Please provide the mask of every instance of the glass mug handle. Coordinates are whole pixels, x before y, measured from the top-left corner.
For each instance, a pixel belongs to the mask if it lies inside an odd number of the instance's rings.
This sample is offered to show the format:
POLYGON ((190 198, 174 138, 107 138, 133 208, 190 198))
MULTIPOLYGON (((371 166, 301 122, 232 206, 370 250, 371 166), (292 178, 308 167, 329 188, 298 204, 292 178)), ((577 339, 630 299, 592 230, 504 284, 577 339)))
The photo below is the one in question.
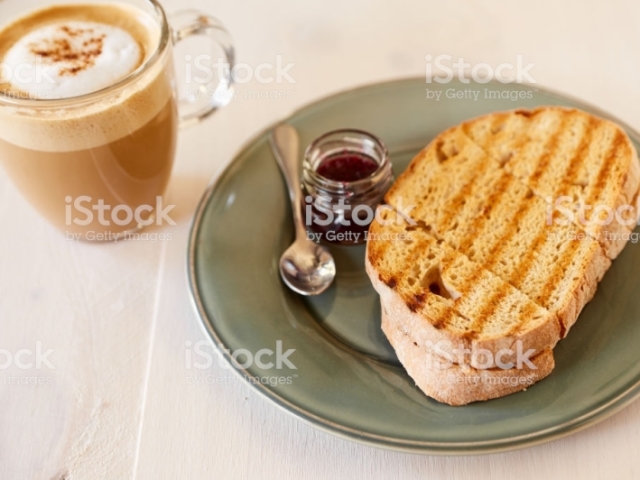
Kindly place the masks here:
POLYGON ((181 112, 179 124, 181 128, 190 126, 198 123, 229 103, 232 98, 233 86, 232 71, 235 59, 235 53, 231 37, 220 21, 209 15, 196 10, 182 10, 170 16, 170 24, 172 31, 172 39, 174 45, 188 38, 199 36, 207 37, 214 45, 222 49, 224 59, 228 68, 219 69, 219 77, 217 83, 213 78, 205 83, 197 83, 197 89, 187 91, 186 98, 180 98, 179 103, 183 111, 187 106, 192 107, 188 113, 181 112), (205 102, 199 101, 202 97, 207 100, 205 102))

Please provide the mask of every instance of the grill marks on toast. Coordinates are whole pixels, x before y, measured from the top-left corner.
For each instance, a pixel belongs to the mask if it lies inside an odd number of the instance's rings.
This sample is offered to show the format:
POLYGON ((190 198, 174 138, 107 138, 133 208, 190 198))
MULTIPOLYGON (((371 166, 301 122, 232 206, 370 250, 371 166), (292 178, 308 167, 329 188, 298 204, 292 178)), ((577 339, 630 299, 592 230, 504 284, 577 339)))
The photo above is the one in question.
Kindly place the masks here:
MULTIPOLYGON (((512 274, 505 280, 514 287, 521 290, 523 280, 538 252, 539 248, 545 240, 545 231, 541 230, 512 274)), ((512 223, 491 247, 490 252, 485 261, 479 262, 480 268, 495 272, 495 265, 501 258, 502 251, 516 234, 518 226, 512 223)), ((498 302, 504 297, 505 291, 496 291, 492 296, 487 299, 479 319, 473 326, 474 330, 482 328, 481 320, 487 317, 498 302)), ((497 188, 489 198, 489 209, 499 202, 499 197, 505 193, 505 188, 497 188)), ((515 217, 524 216, 532 208, 533 202, 521 203, 515 217)), ((462 240, 462 252, 468 252, 473 240, 468 236, 462 240)), ((500 179, 500 186, 505 186, 514 180, 510 175, 505 174, 500 179)), ((509 332, 516 333, 521 326, 515 324, 509 332)), ((548 298, 548 293, 546 287, 541 299, 548 298)), ((476 218, 478 223, 482 222, 481 218, 487 218, 482 214, 476 218)), ((541 298, 533 299, 539 305, 541 298)))
MULTIPOLYGON (((542 292, 542 297, 549 297, 552 293, 562 281, 565 273, 568 269, 580 245, 579 241, 575 240, 568 243, 568 247, 553 265, 553 272, 549 275, 542 292)), ((567 329, 572 325, 566 325, 565 322, 559 321, 561 338, 566 337, 567 329)))
POLYGON ((543 154, 536 161, 536 167, 529 180, 530 184, 527 185, 534 191, 541 178, 548 168, 551 160, 556 154, 559 147, 559 140, 568 119, 563 118, 560 123, 557 130, 550 136, 543 154))
MULTIPOLYGON (((483 214, 475 217, 473 227, 470 233, 473 234, 478 226, 486 221, 487 216, 494 207, 500 203, 500 198, 504 195, 506 188, 511 182, 510 176, 505 174, 500 179, 497 187, 491 194, 483 210, 483 214)), ((499 259, 499 254, 503 248, 507 245, 508 240, 514 236, 517 226, 511 224, 509 229, 505 231, 501 237, 492 246, 487 259, 479 264, 481 268, 494 272, 493 266, 499 259)), ((481 314, 476 322, 473 326, 474 330, 481 330, 484 319, 488 317, 495 305, 505 296, 505 290, 496 292, 487 299, 481 314)), ((462 247, 461 252, 469 252, 473 242, 471 235, 468 235, 461 240, 462 247)), ((531 203, 527 202, 520 205, 517 216, 525 212, 531 207, 531 203)), ((519 288, 513 278, 506 279, 513 287, 519 288)), ((519 277, 515 275, 516 280, 519 277)), ((532 249, 529 253, 533 253, 532 249)))
POLYGON ((587 204, 592 205, 601 195, 605 187, 606 180, 614 166, 616 166, 614 160, 625 139, 623 133, 617 128, 616 132, 611 142, 607 147, 608 153, 606 157, 606 161, 602 164, 601 168, 597 175, 594 187, 589 194, 587 198, 587 204))
MULTIPOLYGON (((488 115, 462 124, 462 129, 467 138, 486 151, 501 166, 533 189, 534 193, 547 201, 551 197, 554 201, 561 196, 568 196, 577 204, 591 205, 592 209, 585 211, 587 221, 598 220, 592 206, 605 205, 615 209, 621 205, 634 203, 640 182, 640 171, 633 146, 621 128, 610 122, 579 111, 560 107, 542 107, 529 112, 524 118, 518 111, 488 115), (548 156, 538 161, 538 169, 531 166, 532 154, 548 136, 555 136, 565 130, 563 147, 574 144, 576 128, 582 128, 576 154, 569 158, 566 152, 555 157, 548 156), (547 169, 544 164, 553 162, 555 168, 547 169)), ((625 239, 620 237, 633 230, 633 226, 625 226, 614 220, 611 224, 600 225, 596 222, 583 223, 578 215, 574 215, 573 222, 575 226, 599 242, 609 258, 614 259, 625 245, 625 239)))
MULTIPOLYGON (((476 184, 476 180, 481 179, 492 167, 491 161, 487 158, 479 164, 475 175, 469 178, 449 201, 446 213, 434 228, 428 228, 427 232, 439 231, 443 226, 449 226, 459 214, 465 200, 470 196, 476 184)), ((502 174, 484 207, 483 214, 475 216, 471 230, 462 240, 463 244, 470 248, 473 241, 473 235, 487 219, 486 215, 496 205, 500 203, 501 196, 505 193, 507 187, 514 179, 509 174, 502 174)), ((479 314, 465 335, 469 339, 474 339, 483 331, 485 320, 489 318, 498 305, 503 301, 507 294, 506 290, 502 289, 495 292, 485 299, 479 314)), ((492 272, 491 265, 497 259, 497 255, 514 233, 514 226, 493 246, 493 252, 490 256, 490 261, 484 264, 480 263, 479 268, 471 277, 467 277, 465 282, 460 288, 462 296, 469 290, 469 285, 476 284, 481 268, 492 272)), ((442 328, 450 322, 452 311, 448 311, 446 316, 439 322, 435 324, 436 328, 442 328)), ((521 205, 522 213, 530 207, 531 203, 525 203, 521 205)), ((440 151, 442 147, 442 142, 438 142, 435 147, 440 151)), ((463 248, 460 252, 466 252, 467 248, 463 248)), ((511 328, 517 331, 517 325, 511 328)), ((442 161, 441 157, 438 153, 438 159, 442 161)), ((436 234, 436 237, 441 239, 440 235, 436 234)))
MULTIPOLYGON (((471 177, 458 191, 449 202, 448 208, 442 221, 438 223, 446 225, 450 225, 451 220, 456 216, 473 190, 476 180, 489 169, 489 162, 484 162, 474 176, 471 177)), ((437 230, 439 225, 432 225, 437 230)))
MULTIPOLYGON (((431 287, 433 280, 428 278, 428 272, 421 272, 420 284, 425 293, 414 295, 413 298, 405 302, 410 310, 414 311, 423 306, 428 291, 433 294, 441 296, 443 292, 434 292, 431 287)), ((456 316, 470 320, 460 309, 456 308, 456 301, 453 300, 443 314, 432 322, 433 326, 437 329, 443 329, 450 325, 456 316)), ((480 269, 476 269, 464 277, 464 282, 456 284, 456 290, 460 297, 467 296, 473 286, 477 284, 482 273, 480 269)), ((430 249, 430 245, 423 239, 418 239, 414 244, 412 251, 412 263, 414 267, 422 254, 430 249)), ((454 267, 455 260, 445 253, 440 260, 440 269, 443 270, 454 267)), ((470 325, 465 328, 466 332, 463 334, 463 338, 475 338, 478 332, 472 332, 473 323, 469 321, 470 325)), ((424 230, 419 224, 417 230, 427 235, 432 236, 424 230)), ((436 245, 441 245, 442 241, 434 237, 436 245)), ((407 268, 404 272, 410 271, 407 268)))
MULTIPOLYGON (((515 288, 521 289, 524 276, 529 270, 537 254, 540 247, 544 241, 546 236, 544 231, 540 231, 537 235, 525 255, 520 261, 513 274, 510 276, 509 281, 515 288)), ((493 271, 493 267, 497 261, 497 254, 501 249, 500 245, 506 245, 508 241, 513 237, 515 228, 512 226, 505 235, 504 243, 500 242, 497 244, 499 248, 495 252, 485 266, 485 268, 493 271)), ((547 297, 544 292, 540 297, 534 300, 539 301, 547 297)))
MULTIPOLYGON (((564 131, 567 122, 567 118, 562 118, 558 125, 558 127, 548 139, 541 156, 536 159, 536 167, 530 179, 531 184, 530 191, 533 195, 533 190, 549 167, 549 163, 555 156, 559 147, 560 134, 564 131)), ((522 289, 522 284, 549 232, 542 228, 537 234, 517 267, 508 280, 515 288, 522 289)), ((578 247, 577 242, 571 241, 569 249, 562 253, 555 264, 554 274, 550 275, 549 280, 545 285, 542 292, 533 300, 545 304, 545 300, 549 298, 556 285, 564 277, 561 273, 570 263, 578 247)), ((495 264, 498 260, 501 249, 505 247, 515 234, 517 226, 510 223, 510 227, 491 250, 491 254, 487 262, 481 266, 493 272, 495 264)), ((522 203, 515 217, 516 219, 524 217, 529 209, 533 207, 533 202, 522 203)), ((577 158, 580 147, 572 157, 577 158)), ((519 146, 522 146, 529 140, 525 139, 519 146)), ((510 174, 505 172, 505 176, 513 178, 510 174)), ((561 330, 564 328, 560 321, 561 330)))
MULTIPOLYGON (((569 267, 579 269, 581 265, 588 264, 592 255, 589 242, 582 247, 574 226, 545 226, 546 204, 527 186, 507 171, 500 168, 484 153, 458 163, 458 154, 446 159, 447 164, 429 154, 429 147, 412 162, 410 171, 417 173, 428 172, 430 176, 422 183, 413 181, 403 182, 402 176, 386 200, 393 206, 398 195, 409 194, 403 200, 404 204, 419 203, 426 198, 414 193, 420 189, 435 195, 439 192, 450 193, 450 197, 440 198, 442 214, 434 213, 434 207, 428 203, 409 214, 414 220, 423 221, 426 231, 449 244, 461 253, 465 254, 481 268, 498 275, 512 286, 525 293, 540 306, 556 311, 572 305, 572 290, 580 279, 575 278, 569 267), (455 183, 451 173, 461 169, 468 171, 460 173, 465 182, 455 183), (467 201, 481 201, 477 211, 464 209, 467 201), (457 187, 454 191, 438 188, 437 181, 457 187), (497 221, 498 233, 486 228, 488 221, 497 221), (480 255, 473 246, 478 237, 482 245, 480 255), (520 231, 521 219, 528 230, 520 231), (467 223, 459 228, 458 220, 467 223), (546 281, 542 283, 540 275, 544 275, 546 281), (552 255, 552 262, 546 259, 552 255), (491 213, 497 209, 496 216, 491 213), (540 217, 537 224, 536 215, 540 217)), ((537 163, 538 178, 542 178, 560 146, 561 127, 552 135, 545 138, 546 146, 537 158, 529 157, 537 163)), ((584 139, 572 139, 572 149, 564 153, 572 159, 578 157, 584 145, 584 139)), ((501 294, 496 292, 484 300, 485 315, 501 298, 501 294)), ((564 331, 573 324, 575 318, 560 318, 560 328, 564 331)), ((445 140, 467 141, 468 137, 460 140, 455 131, 442 134, 445 140)), ((477 319, 471 331, 483 331, 481 321, 477 319)), ((467 155, 462 147, 455 150, 461 156, 467 155)))
MULTIPOLYGON (((537 328, 545 328, 550 314, 500 278, 471 261, 462 254, 454 250, 419 226, 410 226, 403 222, 383 225, 374 220, 371 226, 372 239, 380 232, 407 232, 413 235, 410 240, 369 241, 367 245, 367 256, 369 264, 374 268, 378 279, 398 294, 409 311, 423 315, 435 329, 454 333, 458 339, 470 342, 496 333, 497 328, 502 335, 511 332, 527 332, 537 328), (455 295, 446 295, 449 291, 453 288, 455 295)), ((393 215, 400 217, 396 212, 386 211, 382 218, 388 220, 393 215)))
MULTIPOLYGON (((404 242, 404 256, 400 257, 391 253, 399 264, 393 275, 387 274, 382 259, 390 254, 389 250, 394 246, 393 241, 372 241, 367 252, 370 262, 378 271, 378 278, 391 289, 399 292, 410 311, 415 313, 425 306, 429 290, 427 285, 420 291, 415 287, 417 283, 425 283, 427 272, 422 272, 419 264, 413 261, 423 253, 432 251, 432 246, 424 238, 413 238, 409 244, 404 242)), ((440 313, 438 317, 430 319, 433 326, 437 329, 443 328, 450 323, 454 316, 459 316, 459 312, 455 311, 452 302, 439 301, 440 313)), ((372 226, 372 233, 377 230, 378 225, 374 222, 372 226)), ((390 214, 384 211, 383 216, 387 221, 390 214)), ((407 230, 412 231, 421 230, 413 228, 407 230)), ((400 230, 396 226, 395 230, 400 230)))
POLYGON ((487 204, 483 209, 482 214, 475 216, 472 222, 470 230, 462 239, 460 243, 460 251, 468 251, 472 246, 475 234, 481 230, 488 220, 490 215, 495 207, 499 204, 501 198, 513 179, 510 175, 503 175, 500 179, 497 186, 487 199, 487 204))
POLYGON ((568 188, 573 184, 573 180, 577 177, 579 170, 583 165, 589 151, 593 144, 591 140, 597 127, 595 119, 590 116, 584 129, 580 141, 579 145, 575 153, 572 157, 565 171, 558 187, 555 193, 556 198, 563 195, 568 195, 569 193, 568 188))
MULTIPOLYGON (((457 290, 460 295, 460 297, 468 295, 470 288, 478 283, 482 272, 478 269, 474 269, 471 274, 465 277, 465 282, 457 285, 457 290)), ((471 340, 477 338, 479 331, 475 329, 475 322, 466 317, 470 323, 462 337, 471 340)), ((452 310, 448 311, 446 315, 434 323, 434 325, 437 329, 441 329, 445 327, 450 323, 453 312, 453 307, 452 310)), ((456 306, 456 301, 454 301, 452 305, 456 306)), ((444 267, 450 266, 445 263, 444 267)))
MULTIPOLYGON (((461 242, 461 251, 468 251, 473 241, 472 236, 474 232, 478 231, 478 227, 487 221, 487 216, 494 207, 500 202, 500 198, 504 195, 506 188, 516 178, 505 172, 500 179, 497 186, 487 199, 482 213, 474 218, 471 231, 461 242)), ((537 160, 537 167, 532 178, 533 183, 537 183, 548 166, 550 161, 556 153, 559 146, 559 137, 564 128, 566 119, 562 119, 558 127, 548 140, 545 150, 537 160)), ((522 274, 528 270, 539 246, 543 243, 546 231, 542 230, 536 237, 522 262, 508 281, 517 288, 521 287, 520 283, 523 278, 522 274)), ((510 227, 492 247, 489 257, 482 267, 493 271, 493 267, 498 260, 502 250, 514 236, 518 227, 512 223, 510 227)), ((525 215, 533 205, 530 201, 521 204, 514 218, 518 219, 525 215)), ((492 131, 497 129, 496 124, 502 120, 497 117, 490 127, 492 131)), ((527 139, 523 139, 519 146, 526 144, 527 139)), ((458 211, 451 211, 450 217, 454 216, 458 211)), ((486 162, 482 172, 488 170, 486 162)))
MULTIPOLYGON (((526 317, 534 317, 538 313, 536 308, 537 304, 532 302, 533 303, 525 305, 525 310, 522 314, 526 317)), ((508 330, 507 334, 512 336, 516 336, 521 332, 523 328, 523 323, 514 324, 512 328, 508 330)), ((563 338, 563 330, 562 326, 558 321, 559 327, 559 338, 563 338)))
MULTIPOLYGON (((565 151, 563 160, 569 158, 559 185, 555 190, 555 198, 577 185, 573 183, 586 162, 587 155, 601 140, 603 134, 602 130, 611 125, 598 121, 593 116, 575 113, 560 115, 561 121, 557 122, 558 128, 551 134, 547 147, 543 149, 542 158, 534 159, 530 157, 531 163, 535 163, 536 167, 527 182, 535 192, 548 169, 549 163, 555 156, 560 132, 564 130, 568 123, 572 122, 572 133, 575 137, 576 126, 581 127, 578 143, 573 144, 574 138, 565 139, 562 144, 574 147, 572 151, 565 151)), ((564 247, 560 256, 552 266, 552 271, 540 294, 533 299, 548 307, 543 299, 550 298, 559 287, 574 259, 581 247, 580 243, 575 238, 564 247)), ((605 187, 612 168, 618 165, 614 160, 625 143, 625 137, 622 131, 616 128, 606 160, 599 170, 595 188, 590 189, 588 203, 592 204, 598 198, 605 187)), ((594 285, 592 291, 582 292, 575 303, 566 302, 563 313, 564 317, 560 324, 563 336, 573 323, 578 312, 570 313, 573 305, 579 310, 594 292, 594 285)), ((515 287, 522 289, 522 276, 519 272, 526 272, 531 262, 532 255, 543 242, 544 238, 538 237, 531 249, 523 260, 517 272, 508 279, 515 287)), ((492 133, 498 133, 504 128, 494 126, 505 121, 500 116, 496 116, 491 124, 492 133)), ((527 135, 512 151, 521 152, 534 135, 527 135)), ((609 267, 603 259, 596 259, 600 266, 609 267)), ((518 162, 518 157, 513 155, 509 162, 518 162)), ((585 228, 578 224, 574 227, 584 232, 585 228)), ((484 264, 485 268, 493 269, 491 265, 484 264)), ((588 245, 581 254, 588 253, 588 245)), ((551 174, 553 184, 557 177, 551 174)), ((580 281, 575 276, 570 281, 580 281)), ((591 238, 598 239, 592 233, 591 238)), ((563 292, 558 290, 557 296, 563 292)), ((598 281, 604 272, 600 273, 598 281)))
MULTIPOLYGON (((493 271, 493 268, 499 260, 499 255, 510 239, 516 234, 518 226, 511 223, 508 228, 491 247, 486 261, 483 263, 483 267, 493 271)), ((527 214, 527 213, 532 207, 532 202, 526 202, 520 204, 515 215, 516 219, 527 214)), ((508 281, 513 284, 513 279, 509 279, 508 281)))
MULTIPOLYGON (((537 252, 544 239, 546 232, 542 229, 537 235, 524 258, 519 265, 514 273, 508 281, 517 288, 520 288, 520 283, 523 278, 523 273, 528 271, 537 252)), ((550 138, 544 153, 537 161, 536 176, 535 181, 536 183, 544 170, 548 167, 549 161, 555 153, 558 147, 558 139, 562 128, 558 128, 550 138)), ((510 223, 508 229, 493 247, 487 262, 482 266, 493 271, 493 267, 498 260, 498 255, 513 237, 516 233, 517 225, 510 223)), ((526 202, 521 204, 515 218, 522 218, 533 206, 533 202, 526 202)), ((510 176, 506 171, 503 176, 510 176)), ((500 196, 504 192, 498 192, 500 196)))
MULTIPOLYGON (((491 161, 485 161, 480 163, 476 171, 476 175, 471 177, 452 198, 450 202, 452 208, 448 208, 444 217, 432 228, 419 221, 417 226, 412 229, 421 228, 426 234, 434 234, 436 238, 442 240, 441 236, 434 232, 450 224, 459 215, 463 200, 473 193, 476 180, 482 180, 482 176, 490 170, 491 161)), ((468 339, 474 339, 485 330, 486 322, 505 299, 508 293, 506 282, 503 289, 494 291, 491 295, 482 299, 479 312, 464 337, 468 339)), ((518 227, 513 224, 494 244, 488 261, 477 263, 478 268, 471 274, 465 277, 464 282, 457 287, 462 297, 468 293, 472 285, 476 284, 482 270, 493 271, 491 267, 499 258, 499 253, 513 235, 518 227)), ((486 214, 499 203, 507 188, 515 179, 502 171, 495 187, 491 193, 489 200, 484 206, 483 213, 486 214)), ((476 215, 470 232, 462 238, 462 243, 471 248, 473 241, 473 235, 487 219, 486 215, 476 215)), ((437 328, 444 328, 450 323, 453 309, 451 309, 433 325, 437 328)), ((516 215, 523 214, 531 208, 532 202, 520 203, 519 209, 516 215)), ((529 267, 523 266, 509 279, 504 279, 514 287, 513 278, 520 278, 522 269, 529 267)), ((522 324, 516 324, 510 327, 509 331, 517 332, 522 328, 522 324)), ((410 310, 415 311, 415 305, 410 301, 406 304, 410 310)), ((531 261, 536 249, 529 251, 528 256, 531 261)), ((529 305, 529 313, 536 309, 534 305, 529 305)), ((459 251, 464 254, 468 249, 463 248, 459 251)))
MULTIPOLYGON (((474 236, 488 220, 488 214, 499 204, 509 185, 516 181, 513 177, 505 172, 501 172, 500 177, 483 206, 482 212, 474 216, 471 227, 461 238, 459 252, 466 253, 471 251, 474 240, 474 236)), ((442 238, 442 230, 450 226, 456 217, 460 215, 463 206, 462 202, 474 192, 474 188, 477 183, 482 183, 484 175, 490 170, 492 164, 487 157, 487 161, 481 162, 476 172, 451 199, 447 206, 447 212, 444 217, 428 230, 435 233, 436 237, 442 238)), ((490 271, 494 271, 493 266, 500 260, 502 251, 516 233, 518 226, 512 222, 506 231, 492 244, 488 257, 484 260, 477 259, 472 255, 471 260, 478 262, 480 267, 490 271)), ((544 239, 545 232, 541 231, 533 243, 533 248, 529 249, 521 265, 509 278, 504 279, 518 289, 519 283, 537 252, 537 248, 544 239)), ((525 215, 533 206, 532 202, 525 202, 520 204, 514 218, 519 218, 525 215)), ((492 297, 487 298, 483 313, 488 315, 491 307, 499 301, 501 293, 499 292, 492 297)), ((473 326, 480 331, 481 324, 477 323, 473 326)))
MULTIPOLYGON (((507 295, 506 287, 502 289, 498 290, 485 300, 485 302, 482 306, 478 315, 471 325, 470 330, 466 337, 470 339, 474 339, 478 337, 478 332, 482 332, 485 327, 487 318, 490 318, 494 311, 496 311, 499 304, 504 300, 507 295)), ((514 328, 512 327, 507 331, 510 331, 514 328)))
MULTIPOLYGON (((577 173, 578 169, 582 166, 586 157, 588 151, 593 144, 591 140, 593 132, 596 127, 596 122, 594 118, 590 116, 583 130, 578 144, 569 161, 560 184, 556 190, 556 198, 567 193, 566 190, 577 173)), ((549 276, 542 293, 543 296, 550 296, 560 282, 571 263, 580 245, 579 241, 574 240, 568 243, 568 248, 557 260, 553 265, 553 271, 549 276)), ((561 338, 565 337, 567 327, 560 321, 561 338)))

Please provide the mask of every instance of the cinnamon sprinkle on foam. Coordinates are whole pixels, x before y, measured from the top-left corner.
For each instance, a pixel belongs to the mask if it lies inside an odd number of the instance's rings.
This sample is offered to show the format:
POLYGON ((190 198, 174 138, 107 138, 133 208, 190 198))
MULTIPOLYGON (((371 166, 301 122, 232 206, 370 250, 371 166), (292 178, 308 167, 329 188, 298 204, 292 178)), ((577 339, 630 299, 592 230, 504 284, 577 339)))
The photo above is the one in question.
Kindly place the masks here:
POLYGON ((44 39, 37 43, 29 44, 30 52, 51 64, 58 63, 64 63, 69 66, 59 69, 60 76, 72 76, 95 65, 96 59, 102 54, 105 34, 96 34, 94 30, 90 28, 74 28, 67 25, 61 25, 57 29, 61 35, 60 37, 44 39), (80 48, 68 40, 79 37, 87 37, 82 43, 80 48))

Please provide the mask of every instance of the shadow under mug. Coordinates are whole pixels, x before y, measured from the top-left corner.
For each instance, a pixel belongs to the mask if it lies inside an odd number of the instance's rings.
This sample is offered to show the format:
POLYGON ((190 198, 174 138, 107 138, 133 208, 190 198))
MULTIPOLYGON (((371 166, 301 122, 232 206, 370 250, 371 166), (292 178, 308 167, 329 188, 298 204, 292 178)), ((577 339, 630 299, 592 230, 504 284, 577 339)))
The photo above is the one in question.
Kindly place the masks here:
MULTIPOLYGON (((178 128, 198 123, 229 102, 232 95, 231 73, 234 63, 234 50, 230 36, 220 22, 209 15, 193 10, 184 11, 172 16, 170 25, 163 9, 156 0, 119 0, 114 6, 132 7, 122 11, 138 16, 136 20, 146 23, 153 22, 155 50, 146 53, 145 59, 137 69, 116 83, 96 92, 62 99, 34 98, 0 88, 0 163, 23 195, 39 213, 70 238, 94 241, 111 241, 126 237, 149 225, 174 224, 170 216, 170 206, 162 205, 162 196, 169 180, 174 160, 178 128), (226 66, 204 83, 196 83, 198 90, 179 100, 176 85, 177 77, 172 58, 173 45, 185 39, 199 36, 209 43, 209 48, 221 50, 226 66)), ((2 2, 0 12, 8 5, 14 6, 14 13, 28 13, 23 2, 2 2)), ((64 4, 64 8, 83 8, 101 4, 88 1, 64 4)), ((60 8, 52 1, 50 7, 60 8)))

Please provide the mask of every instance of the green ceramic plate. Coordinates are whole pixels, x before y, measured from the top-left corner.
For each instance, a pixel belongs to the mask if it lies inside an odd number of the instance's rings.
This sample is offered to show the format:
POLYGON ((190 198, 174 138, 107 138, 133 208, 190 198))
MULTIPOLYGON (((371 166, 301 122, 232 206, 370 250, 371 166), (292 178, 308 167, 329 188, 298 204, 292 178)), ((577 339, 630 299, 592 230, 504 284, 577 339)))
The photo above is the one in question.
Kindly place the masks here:
MULTIPOLYGON (((640 247, 630 243, 604 278, 593 301, 585 308, 571 334, 555 348, 556 368, 548 378, 522 392, 496 400, 459 407, 446 406, 423 396, 403 370, 381 332, 378 299, 363 269, 364 247, 333 248, 339 274, 333 286, 319 298, 303 298, 287 290, 278 276, 278 258, 292 240, 293 230, 285 187, 269 148, 266 130, 240 151, 223 174, 208 189, 197 210, 191 233, 188 272, 194 303, 208 333, 219 347, 237 355, 236 370, 259 392, 290 413, 328 432, 371 445, 405 451, 448 454, 504 451, 554 439, 597 422, 631 402, 640 393, 640 298, 637 278, 640 271, 640 247), (279 344, 282 351, 296 349, 278 366, 274 355, 249 362, 261 349, 277 350, 279 344)), ((528 86, 505 84, 426 84, 423 78, 367 86, 330 97, 304 108, 285 120, 299 129, 302 147, 326 131, 341 128, 365 129, 379 135, 389 147, 396 175, 402 171, 414 154, 443 129, 469 118, 492 111, 541 105, 569 105, 610 117, 580 102, 528 86), (427 92, 441 91, 440 100, 427 98, 427 92), (479 91, 477 100, 452 96, 472 94, 479 91)), ((640 136, 628 129, 638 149, 640 136)))

